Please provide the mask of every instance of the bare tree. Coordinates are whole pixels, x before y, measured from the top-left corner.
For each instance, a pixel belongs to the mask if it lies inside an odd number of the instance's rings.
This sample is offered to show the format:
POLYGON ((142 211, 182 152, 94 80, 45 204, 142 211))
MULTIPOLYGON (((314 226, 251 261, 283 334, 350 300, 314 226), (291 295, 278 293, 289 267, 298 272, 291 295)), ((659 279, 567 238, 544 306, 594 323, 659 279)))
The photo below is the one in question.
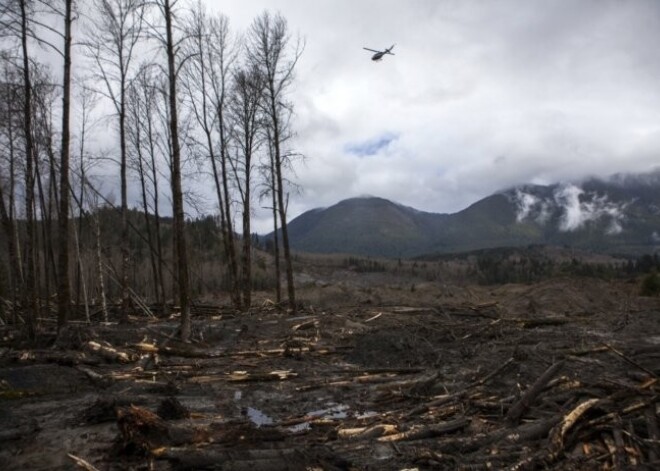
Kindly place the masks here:
POLYGON ((33 124, 35 160, 35 181, 37 193, 35 215, 38 221, 37 227, 41 227, 41 240, 38 244, 38 232, 35 236, 35 260, 42 256, 44 263, 36 263, 42 269, 36 271, 36 285, 38 290, 46 299, 57 292, 51 292, 51 283, 57 289, 58 280, 57 275, 57 264, 55 247, 60 241, 50 235, 57 232, 57 220, 60 210, 60 200, 58 180, 59 166, 55 145, 56 135, 53 112, 61 98, 59 88, 54 85, 55 80, 51 77, 47 68, 35 66, 32 73, 33 95, 33 124), (43 278, 43 290, 40 283, 43 278), (39 252, 38 247, 43 251, 39 252))
POLYGON ((70 238, 69 223, 70 190, 69 183, 70 149, 70 119, 71 71, 72 65, 71 54, 73 11, 73 0, 64 0, 65 4, 64 23, 64 48, 63 52, 64 60, 62 105, 62 115, 60 173, 59 251, 58 296, 58 332, 67 323, 68 313, 70 306, 69 249, 69 242, 70 238))
POLYGON ((183 205, 181 147, 179 136, 179 122, 177 84, 178 71, 182 61, 179 61, 180 41, 175 39, 175 10, 178 0, 154 0, 164 22, 165 34, 158 35, 165 52, 167 60, 167 67, 169 124, 171 151, 171 178, 174 234, 176 251, 179 299, 181 312, 181 320, 180 333, 182 341, 189 341, 191 334, 190 303, 190 290, 185 233, 185 222, 183 205))
POLYGON ((136 47, 141 38, 144 19, 145 2, 141 0, 94 0, 95 13, 92 20, 85 45, 87 54, 93 58, 98 70, 98 78, 105 88, 103 93, 112 103, 118 120, 119 132, 121 204, 121 248, 122 260, 120 276, 122 307, 122 320, 127 321, 130 296, 128 283, 129 261, 128 198, 127 193, 127 135, 126 131, 127 109, 127 90, 129 83, 132 63, 134 59, 136 47))
POLYGON ((77 229, 74 233, 76 246, 77 265, 76 270, 76 305, 80 305, 80 297, 82 293, 85 308, 86 316, 88 323, 90 319, 87 283, 83 273, 84 271, 83 260, 81 252, 81 241, 83 234, 83 229, 85 218, 85 194, 87 168, 89 164, 86 147, 86 139, 92 125, 90 121, 90 114, 96 104, 96 100, 93 93, 89 88, 83 87, 80 91, 79 97, 80 105, 80 132, 78 142, 78 153, 79 163, 77 171, 79 180, 79 192, 76 198, 78 206, 78 214, 77 229))
MULTIPOLYGON (((133 165, 136 169, 138 174, 142 196, 142 204, 146 226, 155 297, 158 304, 164 303, 164 285, 162 281, 162 255, 159 230, 154 234, 150 213, 150 201, 155 202, 153 211, 158 219, 157 177, 153 171, 149 173, 149 169, 153 164, 155 168, 155 146, 153 133, 151 113, 153 109, 153 102, 154 92, 149 81, 147 70, 145 68, 132 83, 128 92, 129 101, 128 136, 135 153, 133 165), (150 182, 154 192, 154 196, 150 198, 150 182)), ((159 228, 157 220, 155 228, 159 228)))
POLYGON ((0 182, 0 218, 5 233, 9 262, 9 270, 12 299, 14 306, 18 304, 20 290, 23 284, 23 276, 20 261, 20 243, 15 216, 16 167, 19 159, 22 101, 22 91, 20 79, 20 70, 14 63, 14 55, 4 51, 0 55, 0 65, 2 69, 2 77, 0 85, 0 155, 4 156, 4 162, 3 174, 7 177, 0 182))
POLYGON ((276 293, 276 301, 278 305, 282 302, 281 272, 280 259, 278 225, 278 196, 276 174, 273 170, 275 167, 275 156, 272 136, 269 128, 266 126, 266 140, 268 147, 268 164, 264 171, 265 174, 264 179, 267 183, 267 190, 263 196, 270 194, 272 207, 271 208, 273 215, 273 251, 275 267, 276 293))
POLYGON ((264 12, 254 20, 248 34, 247 47, 248 59, 252 66, 258 68, 265 81, 263 107, 273 153, 273 171, 275 178, 273 189, 277 195, 277 210, 279 214, 287 278, 287 292, 290 309, 295 313, 296 307, 293 271, 286 216, 286 211, 283 170, 290 164, 290 154, 285 151, 286 142, 290 137, 289 120, 293 107, 285 100, 293 80, 295 66, 302 53, 302 47, 299 41, 292 50, 290 43, 286 19, 280 15, 272 16, 269 12, 264 12))
POLYGON ((23 124, 22 129, 25 151, 25 208, 26 230, 25 240, 23 245, 25 285, 23 291, 23 304, 26 311, 25 316, 29 337, 34 338, 36 334, 36 317, 38 310, 36 283, 35 244, 34 191, 34 169, 36 159, 33 138, 32 107, 32 85, 29 46, 28 40, 32 33, 28 18, 32 16, 31 6, 27 0, 19 0, 10 7, 19 7, 17 16, 12 8, 3 11, 3 19, 2 26, 13 31, 20 40, 21 48, 22 89, 23 103, 22 110, 23 124))
POLYGON ((242 281, 243 305, 249 309, 251 303, 252 278, 251 273, 251 231, 250 227, 252 174, 255 163, 254 158, 260 144, 259 135, 260 125, 260 106, 263 90, 263 78, 257 68, 238 68, 234 74, 234 83, 230 106, 230 110, 232 118, 232 131, 236 148, 236 154, 232 163, 242 204, 243 237, 242 264, 242 281))
POLYGON ((224 16, 208 16, 200 2, 193 13, 188 27, 189 45, 188 56, 191 58, 187 64, 184 84, 188 97, 188 103, 203 135, 201 142, 210 163, 214 181, 220 216, 220 222, 223 245, 229 268, 229 281, 232 301, 236 308, 241 308, 241 299, 238 281, 238 267, 233 232, 227 161, 229 134, 227 130, 227 93, 230 71, 235 56, 229 35, 228 19, 224 16))

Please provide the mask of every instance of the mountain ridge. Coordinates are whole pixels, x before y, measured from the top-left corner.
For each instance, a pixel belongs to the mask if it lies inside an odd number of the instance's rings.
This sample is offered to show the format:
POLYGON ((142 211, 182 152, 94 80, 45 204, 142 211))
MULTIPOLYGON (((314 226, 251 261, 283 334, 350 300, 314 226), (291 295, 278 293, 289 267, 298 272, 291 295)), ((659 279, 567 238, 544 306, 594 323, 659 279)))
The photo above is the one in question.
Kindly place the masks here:
POLYGON ((544 185, 523 184, 500 191, 479 200, 456 213, 435 213, 423 211, 375 196, 351 197, 326 208, 316 208, 306 212, 289 222, 289 238, 293 249, 306 252, 333 253, 391 257, 411 257, 434 253, 447 253, 499 247, 513 247, 533 244, 562 245, 597 251, 637 254, 656 250, 660 242, 660 169, 647 174, 617 174, 608 179, 589 178, 579 182, 567 182, 544 185))

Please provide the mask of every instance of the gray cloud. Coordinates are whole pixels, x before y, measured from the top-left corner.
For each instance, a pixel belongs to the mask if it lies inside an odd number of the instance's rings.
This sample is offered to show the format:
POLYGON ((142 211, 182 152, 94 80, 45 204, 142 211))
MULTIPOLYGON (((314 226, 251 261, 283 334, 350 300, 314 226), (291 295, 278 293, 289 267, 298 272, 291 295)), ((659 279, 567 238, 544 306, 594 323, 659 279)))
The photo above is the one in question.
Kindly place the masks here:
POLYGON ((255 15, 265 9, 278 10, 289 19, 290 27, 306 38, 306 49, 299 65, 293 99, 296 104, 297 149, 307 155, 307 163, 297 169, 297 181, 305 191, 291 199, 290 216, 317 206, 327 206, 352 195, 375 194, 427 211, 452 212, 505 187, 526 183, 549 183, 622 172, 644 172, 656 164, 660 149, 660 48, 660 1, 560 0, 549 2, 521 0, 366 1, 238 0, 208 6, 223 9, 236 29, 244 29, 255 15), (367 143, 390 132, 398 138, 377 149, 365 160, 352 151, 357 143, 367 143), (375 64, 361 47, 384 48, 396 43, 395 54, 375 64))

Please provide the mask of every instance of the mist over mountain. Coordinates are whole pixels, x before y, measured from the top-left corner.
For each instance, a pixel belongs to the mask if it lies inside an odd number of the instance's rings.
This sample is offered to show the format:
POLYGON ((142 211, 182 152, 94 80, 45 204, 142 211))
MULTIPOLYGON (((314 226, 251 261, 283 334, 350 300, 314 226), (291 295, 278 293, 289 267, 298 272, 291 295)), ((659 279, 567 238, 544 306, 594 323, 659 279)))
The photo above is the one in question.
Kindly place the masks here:
POLYGON ((346 253, 372 256, 409 257, 432 253, 447 253, 495 247, 512 247, 533 244, 562 245, 602 252, 635 254, 652 252, 660 246, 660 171, 639 175, 619 174, 607 179, 593 179, 549 185, 522 185, 507 189, 480 200, 463 210, 452 214, 440 214, 424 212, 377 197, 363 197, 347 199, 330 207, 311 210, 292 220, 289 225, 290 243, 295 250, 320 253, 346 253))

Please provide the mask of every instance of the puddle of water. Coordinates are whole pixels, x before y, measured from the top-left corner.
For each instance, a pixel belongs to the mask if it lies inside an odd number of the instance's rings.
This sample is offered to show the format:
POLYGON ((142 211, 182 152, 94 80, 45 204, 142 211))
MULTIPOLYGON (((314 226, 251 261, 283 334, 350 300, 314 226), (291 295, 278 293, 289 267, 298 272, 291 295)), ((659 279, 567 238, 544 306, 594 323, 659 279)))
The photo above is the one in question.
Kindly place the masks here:
MULTIPOLYGON (((349 415, 358 419, 364 419, 376 416, 378 413, 374 411, 366 411, 359 413, 349 414, 350 406, 343 404, 335 404, 329 403, 330 407, 312 411, 306 414, 311 420, 294 425, 286 428, 292 433, 298 433, 306 431, 310 429, 312 419, 319 419, 342 420, 349 417, 349 415)), ((251 407, 246 407, 246 414, 250 421, 258 427, 268 425, 272 425, 274 422, 272 418, 265 414, 261 410, 251 407)), ((242 396, 241 390, 237 390, 234 394, 234 400, 239 401, 242 396)))
POLYGON ((273 419, 259 410, 251 407, 247 407, 247 415, 250 421, 258 428, 265 425, 273 425, 273 419))
POLYGON ((314 417, 321 417, 331 419, 344 419, 348 417, 348 413, 347 412, 350 407, 344 404, 340 404, 327 408, 309 412, 307 415, 314 417))
POLYGON ((392 458, 394 455, 394 451, 390 445, 377 443, 372 449, 372 456, 377 460, 384 460, 392 458))
POLYGON ((366 411, 364 412, 355 414, 355 418, 360 419, 365 419, 374 417, 379 415, 378 412, 372 411, 366 411))
POLYGON ((293 433, 298 433, 312 429, 311 428, 311 424, 308 422, 304 422, 299 424, 288 427, 288 430, 293 433))
MULTIPOLYGON (((308 417, 330 419, 337 419, 339 420, 348 418, 350 406, 343 404, 339 404, 323 409, 312 411, 307 414, 308 417)), ((310 422, 303 422, 287 428, 290 432, 295 433, 303 432, 309 430, 311 426, 310 422)), ((378 415, 378 413, 374 411, 364 411, 366 412, 350 414, 357 419, 367 419, 378 415)))

